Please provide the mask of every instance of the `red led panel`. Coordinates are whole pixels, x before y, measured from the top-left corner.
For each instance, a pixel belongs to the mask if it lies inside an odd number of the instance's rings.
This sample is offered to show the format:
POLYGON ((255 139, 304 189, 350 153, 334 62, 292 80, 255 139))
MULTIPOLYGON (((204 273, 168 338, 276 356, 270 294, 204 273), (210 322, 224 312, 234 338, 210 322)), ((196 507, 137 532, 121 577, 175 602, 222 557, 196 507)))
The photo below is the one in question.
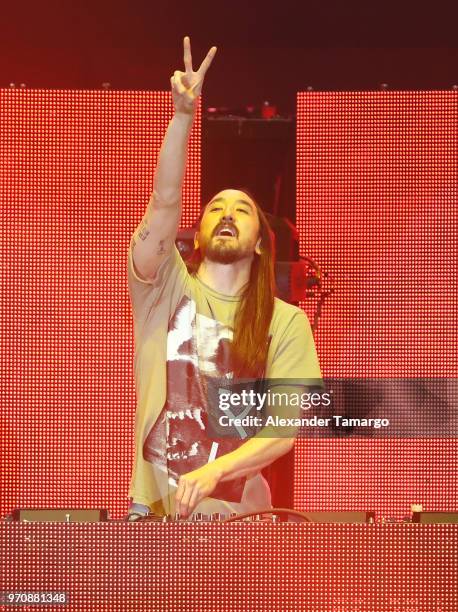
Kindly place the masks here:
MULTIPOLYGON (((152 190, 154 166, 164 133, 173 111, 171 97, 168 92, 116 91, 4 90, 0 90, 0 168, 2 309, 1 316, 2 401, 0 462, 2 479, 0 512, 2 516, 15 507, 75 507, 108 508, 115 517, 126 513, 128 485, 133 456, 135 400, 133 369, 133 333, 127 284, 127 250, 131 234, 143 216, 152 190)), ((190 225, 198 214, 200 202, 200 111, 191 136, 187 172, 185 179, 183 226, 190 225)))
MULTIPOLYGON (((299 92, 297 99, 297 225, 300 235, 302 254, 313 258, 327 274, 335 292, 325 300, 315 339, 325 377, 382 378, 424 377, 457 379, 457 275, 458 91, 378 92, 299 92)), ((422 503, 426 510, 458 510, 458 459, 456 438, 362 440, 350 437, 345 439, 300 440, 296 448, 295 507, 311 510, 375 509, 378 515, 401 516, 408 513, 411 502, 422 503)), ((452 383, 448 381, 444 397, 456 420, 450 425, 456 428, 457 395, 452 383)), ((414 402, 410 407, 414 419, 420 415, 414 402)), ((311 304, 302 304, 307 313, 311 304)))
MULTIPOLYGON (((16 609, 27 610, 133 612, 148 611, 167 612, 454 612, 458 609, 457 540, 457 525, 416 525, 272 523, 216 523, 183 522, 170 524, 88 523, 84 524, 34 523, 0 524, 0 562, 6 569, 0 576, 1 592, 18 591, 22 597, 32 597, 41 591, 67 595, 66 605, 25 605, 16 609)), ((5 612, 17 607, 5 605, 5 612)))

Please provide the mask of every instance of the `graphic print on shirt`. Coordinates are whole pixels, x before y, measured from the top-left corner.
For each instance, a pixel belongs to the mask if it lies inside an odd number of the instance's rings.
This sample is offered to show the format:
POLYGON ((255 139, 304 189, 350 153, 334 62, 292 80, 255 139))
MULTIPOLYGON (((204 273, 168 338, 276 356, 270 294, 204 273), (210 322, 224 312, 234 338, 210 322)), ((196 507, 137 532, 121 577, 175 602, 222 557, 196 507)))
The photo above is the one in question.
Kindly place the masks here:
MULTIPOLYGON (((211 460, 233 450, 242 444, 243 440, 231 438, 210 438, 208 434, 208 393, 206 380, 210 377, 231 378, 230 349, 233 333, 231 328, 210 317, 197 313, 195 301, 184 295, 169 322, 167 338, 167 393, 165 405, 146 438, 143 449, 144 458, 162 470, 168 472, 168 478, 176 484, 180 475, 190 472, 206 464, 211 460)), ((210 497, 240 503, 246 478, 242 477, 231 481, 219 483, 210 497)))

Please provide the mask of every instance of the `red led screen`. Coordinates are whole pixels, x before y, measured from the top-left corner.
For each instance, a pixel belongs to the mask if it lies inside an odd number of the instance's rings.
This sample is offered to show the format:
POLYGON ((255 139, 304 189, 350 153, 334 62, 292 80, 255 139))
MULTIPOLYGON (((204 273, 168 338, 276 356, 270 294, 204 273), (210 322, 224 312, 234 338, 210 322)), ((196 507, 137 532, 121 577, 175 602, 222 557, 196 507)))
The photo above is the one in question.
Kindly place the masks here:
MULTIPOLYGON (((325 377, 376 378, 457 378, 457 231, 458 91, 379 92, 300 92, 297 99, 297 224, 301 241, 301 254, 316 260, 333 292, 325 298, 316 334, 318 352, 325 377)), ((382 516, 404 516, 413 502, 422 503, 426 510, 458 510, 457 439, 359 439, 349 436, 343 439, 300 440, 296 448, 295 507, 310 510, 372 509, 382 516)), ((449 408, 450 426, 456 429, 457 383, 443 380, 440 401, 449 408)), ((389 384, 390 393, 380 399, 379 413, 393 408, 393 401, 403 394, 403 383, 400 379, 396 388, 389 384)), ((414 401, 409 408, 413 418, 422 418, 414 401)), ((311 317, 316 304, 312 301, 302 304, 311 317)))
MULTIPOLYGON (((114 517, 127 513, 127 493, 133 457, 135 398, 133 370, 133 333, 127 284, 127 250, 131 234, 143 216, 152 188, 153 172, 161 141, 172 112, 171 94, 165 92, 29 90, 0 90, 0 177, 2 281, 1 344, 2 368, 1 461, 1 516, 18 507, 71 507, 108 508, 114 517)), ((198 113, 191 139, 184 189, 184 226, 193 223, 200 205, 200 117, 198 113)))
MULTIPOLYGON (((107 507, 115 518, 126 513, 128 484, 132 465, 135 398, 133 371, 133 331, 127 287, 126 257, 129 238, 143 215, 151 190, 155 160, 173 106, 166 92, 0 90, 0 172, 2 280, 1 344, 3 381, 1 431, 1 516, 15 507, 107 507)), ((297 218, 302 254, 313 258, 329 276, 334 292, 324 302, 315 339, 325 376, 411 376, 456 377, 456 272, 457 92, 402 92, 346 93, 300 93, 298 99, 298 153, 297 218)), ((454 439, 398 440, 348 439, 299 440, 296 447, 295 508, 311 510, 375 510, 379 516, 404 515, 412 502, 422 503, 427 510, 457 510, 457 447, 454 439)), ((200 206, 200 121, 199 116, 191 139, 184 193, 185 213, 181 226, 190 226, 200 206)), ((447 400, 453 395, 452 387, 444 389, 447 400)))
POLYGON ((184 521, 165 524, 151 523, 22 523, 0 524, 0 562, 6 569, 0 576, 0 586, 5 598, 20 596, 12 601, 43 601, 50 591, 65 604, 25 604, 0 606, 6 612, 18 609, 25 612, 44 610, 72 612, 424 612, 454 612, 458 609, 457 540, 457 525, 415 525, 279 523, 205 523, 184 521))

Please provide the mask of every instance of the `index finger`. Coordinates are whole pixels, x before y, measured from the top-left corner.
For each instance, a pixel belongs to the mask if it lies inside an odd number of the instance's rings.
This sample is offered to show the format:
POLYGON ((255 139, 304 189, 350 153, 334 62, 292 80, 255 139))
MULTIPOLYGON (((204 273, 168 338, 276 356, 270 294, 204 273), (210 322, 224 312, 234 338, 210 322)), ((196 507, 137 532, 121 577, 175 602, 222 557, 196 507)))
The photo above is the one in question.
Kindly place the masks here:
POLYGON ((201 64, 197 72, 200 76, 204 76, 211 64, 215 55, 217 50, 217 46, 213 46, 209 51, 204 59, 201 64))
POLYGON ((183 43, 184 47, 184 61, 185 71, 190 74, 193 70, 192 65, 192 58, 191 51, 190 40, 189 36, 185 36, 184 39, 183 43))

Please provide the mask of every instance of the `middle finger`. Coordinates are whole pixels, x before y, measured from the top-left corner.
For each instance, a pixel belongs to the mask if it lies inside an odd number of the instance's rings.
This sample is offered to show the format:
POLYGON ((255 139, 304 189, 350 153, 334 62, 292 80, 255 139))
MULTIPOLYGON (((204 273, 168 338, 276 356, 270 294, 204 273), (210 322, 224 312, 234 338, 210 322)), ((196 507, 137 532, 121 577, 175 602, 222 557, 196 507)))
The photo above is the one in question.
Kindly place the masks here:
POLYGON ((188 73, 192 73, 193 70, 192 65, 192 59, 190 41, 190 37, 186 36, 183 41, 184 45, 184 59, 185 71, 188 73))

